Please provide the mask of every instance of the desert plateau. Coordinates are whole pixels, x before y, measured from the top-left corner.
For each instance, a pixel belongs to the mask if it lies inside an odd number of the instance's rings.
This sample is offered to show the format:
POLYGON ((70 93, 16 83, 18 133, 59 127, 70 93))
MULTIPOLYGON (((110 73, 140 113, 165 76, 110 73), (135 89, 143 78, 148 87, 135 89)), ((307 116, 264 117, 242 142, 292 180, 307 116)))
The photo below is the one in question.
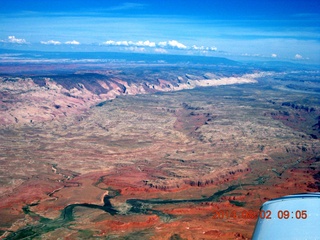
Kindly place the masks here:
POLYGON ((260 206, 268 200, 290 194, 320 191, 320 71, 310 66, 243 63, 221 58, 208 58, 190 59, 179 57, 179 61, 167 59, 163 61, 150 60, 81 62, 73 61, 62 63, 58 60, 51 62, 1 62, 0 69, 0 239, 188 239, 250 239, 257 219, 260 206), (219 211, 233 212, 233 215, 219 215, 219 211))

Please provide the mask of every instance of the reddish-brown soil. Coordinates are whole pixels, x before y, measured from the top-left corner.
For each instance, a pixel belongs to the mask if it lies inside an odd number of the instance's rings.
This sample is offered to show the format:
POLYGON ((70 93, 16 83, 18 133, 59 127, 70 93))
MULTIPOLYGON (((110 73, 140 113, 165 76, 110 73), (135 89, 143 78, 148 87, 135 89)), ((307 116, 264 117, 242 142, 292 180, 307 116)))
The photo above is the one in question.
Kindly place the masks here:
MULTIPOLYGON (((142 93, 144 88, 137 86, 126 87, 129 83, 115 77, 110 81, 91 86, 94 91, 110 88, 108 97, 104 98, 88 90, 73 90, 79 97, 69 97, 65 89, 55 89, 61 85, 50 81, 47 91, 30 80, 22 79, 13 82, 23 90, 30 87, 34 90, 32 96, 22 93, 16 95, 2 93, 7 100, 28 99, 22 103, 22 110, 10 101, 2 104, 12 111, 3 110, 9 117, 0 130, 1 193, 0 198, 0 230, 3 238, 12 237, 11 233, 37 234, 40 239, 92 239, 96 238, 141 239, 250 239, 257 216, 245 213, 257 213, 262 203, 270 199, 296 193, 320 191, 319 139, 313 138, 304 126, 313 127, 317 110, 304 112, 303 117, 287 118, 280 114, 291 106, 270 103, 261 97, 260 92, 253 87, 224 89, 224 96, 216 88, 173 93, 118 97, 112 101, 93 107, 98 101, 112 98, 121 94, 142 93), (107 197, 116 214, 111 214, 100 209, 107 197), (237 217, 216 217, 217 211, 237 212, 237 217), (78 106, 63 115, 70 100, 78 106), (131 206, 133 199, 146 200, 138 206, 131 206), (74 206, 70 218, 65 211, 68 206, 74 206), (44 118, 40 109, 46 109, 51 113, 44 118), (224 190, 229 190, 215 198, 209 198, 224 190), (23 119, 26 109, 32 112, 23 119), (59 117, 47 118, 52 113, 59 117), (47 104, 49 109, 38 107, 47 104), (18 114, 16 123, 13 113, 18 114), (38 120, 30 122, 30 118, 38 120)), ((175 87, 159 77, 158 85, 148 86, 148 89, 175 87)), ((270 98, 282 99, 282 93, 272 92, 270 98)), ((296 111, 305 111, 300 109, 289 109, 292 117, 296 111)), ((104 77, 116 72, 104 72, 104 77)))

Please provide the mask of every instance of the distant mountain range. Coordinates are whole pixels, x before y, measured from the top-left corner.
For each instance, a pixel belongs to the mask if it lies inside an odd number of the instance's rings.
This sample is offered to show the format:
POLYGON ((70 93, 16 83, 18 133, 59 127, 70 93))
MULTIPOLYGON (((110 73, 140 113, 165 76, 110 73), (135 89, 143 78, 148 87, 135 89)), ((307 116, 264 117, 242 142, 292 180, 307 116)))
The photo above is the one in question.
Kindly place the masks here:
POLYGON ((14 50, 0 49, 0 54, 14 54, 16 58, 41 59, 65 59, 78 60, 82 59, 103 60, 114 60, 152 63, 163 62, 171 64, 180 63, 207 64, 213 64, 236 65, 240 63, 226 58, 220 57, 199 56, 187 55, 180 55, 158 54, 131 53, 109 52, 53 52, 31 51, 24 51, 14 50))

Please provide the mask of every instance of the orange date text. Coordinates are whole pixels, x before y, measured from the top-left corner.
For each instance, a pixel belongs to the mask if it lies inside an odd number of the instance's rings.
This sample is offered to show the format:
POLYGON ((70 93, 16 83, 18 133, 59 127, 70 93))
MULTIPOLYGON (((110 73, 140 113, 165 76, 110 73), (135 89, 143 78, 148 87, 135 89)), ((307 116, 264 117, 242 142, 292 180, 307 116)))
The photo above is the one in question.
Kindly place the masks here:
POLYGON ((275 212, 273 212, 270 210, 259 210, 261 211, 245 210, 240 211, 232 210, 221 209, 219 210, 215 210, 213 213, 213 219, 257 219, 257 218, 269 220, 272 219, 278 219, 282 220, 291 219, 296 219, 300 220, 307 219, 308 215, 306 210, 298 210, 294 211, 284 210, 279 210, 275 212))

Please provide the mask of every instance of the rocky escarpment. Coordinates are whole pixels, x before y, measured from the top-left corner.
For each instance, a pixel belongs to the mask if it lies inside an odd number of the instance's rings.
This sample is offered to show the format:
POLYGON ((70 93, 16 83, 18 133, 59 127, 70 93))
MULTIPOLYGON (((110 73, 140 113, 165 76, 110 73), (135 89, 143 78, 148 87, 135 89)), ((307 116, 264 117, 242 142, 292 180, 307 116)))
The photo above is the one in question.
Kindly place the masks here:
POLYGON ((162 73, 153 73, 146 79, 139 78, 139 74, 134 75, 119 71, 113 71, 77 72, 73 74, 55 75, 49 77, 45 76, 18 77, 4 76, 0 77, 0 112, 0 125, 21 124, 39 122, 51 120, 60 119, 66 116, 82 113, 91 107, 103 101, 109 100, 121 95, 131 95, 151 93, 162 91, 175 91, 199 87, 226 85, 232 84, 255 83, 260 74, 247 74, 235 77, 218 77, 209 73, 205 73, 196 77, 185 74, 177 75, 181 72, 176 72, 169 75, 162 73), (216 78, 207 78, 210 76, 216 78))

